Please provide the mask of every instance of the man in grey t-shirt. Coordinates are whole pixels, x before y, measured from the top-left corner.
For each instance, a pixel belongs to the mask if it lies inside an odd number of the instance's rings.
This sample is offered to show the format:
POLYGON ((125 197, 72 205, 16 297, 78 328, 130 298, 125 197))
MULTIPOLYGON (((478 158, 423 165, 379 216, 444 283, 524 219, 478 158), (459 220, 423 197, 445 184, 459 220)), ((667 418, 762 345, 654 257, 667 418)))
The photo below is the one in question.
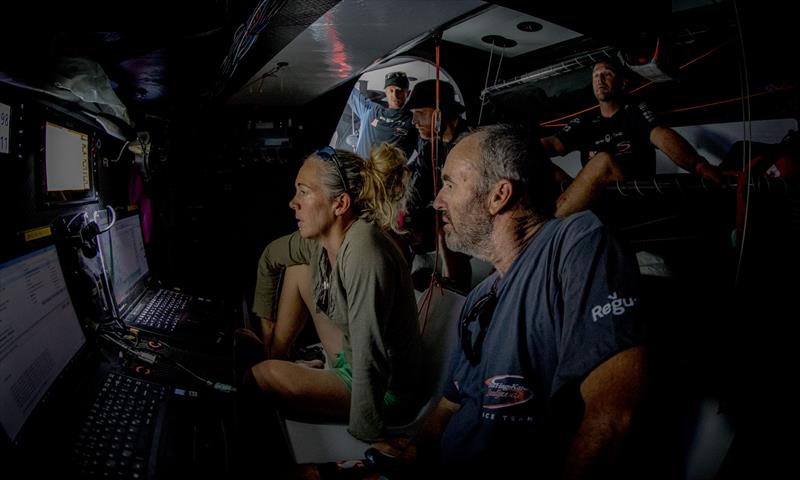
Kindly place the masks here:
MULTIPOLYGON (((459 324, 460 346, 454 354, 442 398, 415 443, 422 456, 432 440, 440 439, 439 462, 448 472, 476 477, 523 471, 532 478, 607 476, 613 472, 613 460, 636 412, 642 396, 644 364, 636 262, 609 234, 595 215, 587 211, 564 219, 553 219, 555 194, 551 165, 540 144, 528 134, 512 127, 499 125, 481 128, 457 143, 448 156, 443 171, 443 185, 433 205, 443 213, 447 247, 490 261, 497 270, 469 294, 459 324)), ((398 440, 377 446, 387 451, 399 447, 403 453, 416 450, 398 440)))

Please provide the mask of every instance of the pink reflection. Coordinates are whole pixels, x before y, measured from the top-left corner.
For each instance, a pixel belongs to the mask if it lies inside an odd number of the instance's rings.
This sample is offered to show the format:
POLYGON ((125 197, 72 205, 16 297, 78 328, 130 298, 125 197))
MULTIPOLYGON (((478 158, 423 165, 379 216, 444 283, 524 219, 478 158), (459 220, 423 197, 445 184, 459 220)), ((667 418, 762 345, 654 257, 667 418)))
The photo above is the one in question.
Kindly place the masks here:
POLYGON ((334 27, 334 21, 331 12, 325 14, 326 31, 331 47, 331 59, 334 70, 338 78, 349 78, 354 68, 348 62, 345 45, 339 40, 337 31, 334 27))

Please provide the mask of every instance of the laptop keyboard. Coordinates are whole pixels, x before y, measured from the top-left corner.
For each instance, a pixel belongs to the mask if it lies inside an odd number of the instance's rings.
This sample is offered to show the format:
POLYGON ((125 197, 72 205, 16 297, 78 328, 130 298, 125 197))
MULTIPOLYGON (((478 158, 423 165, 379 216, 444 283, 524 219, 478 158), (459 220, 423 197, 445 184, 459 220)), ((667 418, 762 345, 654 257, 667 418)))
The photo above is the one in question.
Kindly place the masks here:
POLYGON ((148 460, 155 427, 167 390, 163 386, 112 372, 108 374, 82 426, 73 450, 73 462, 76 466, 81 478, 128 478, 133 479, 146 478, 148 473, 148 460))
POLYGON ((174 332, 183 312, 187 307, 191 299, 190 295, 170 290, 164 290, 160 290, 142 310, 133 322, 133 325, 145 327, 155 330, 160 330, 166 332, 174 332))

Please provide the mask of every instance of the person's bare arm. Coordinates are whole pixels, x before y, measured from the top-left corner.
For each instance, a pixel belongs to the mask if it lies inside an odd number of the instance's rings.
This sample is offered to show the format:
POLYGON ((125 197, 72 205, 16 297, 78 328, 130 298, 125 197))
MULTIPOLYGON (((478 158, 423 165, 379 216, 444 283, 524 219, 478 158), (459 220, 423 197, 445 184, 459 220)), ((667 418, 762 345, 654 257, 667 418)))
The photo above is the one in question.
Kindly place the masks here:
POLYGON ((434 443, 438 443, 450 419, 460 408, 460 404, 451 401, 442 397, 436 407, 428 416, 424 424, 417 437, 417 444, 425 446, 434 443))
POLYGON ((460 405, 441 397, 439 402, 427 416, 422 427, 415 437, 398 437, 388 438, 371 445, 385 455, 399 460, 403 462, 411 462, 427 458, 435 451, 439 441, 452 415, 459 410, 460 405))
POLYGON ((542 145, 546 153, 551 156, 555 155, 557 156, 561 156, 567 153, 566 148, 559 138, 555 136, 547 136, 540 139, 542 145))
POLYGON ((265 358, 271 358, 271 353, 272 342, 275 326, 275 320, 271 318, 263 317, 259 317, 262 336, 261 340, 262 340, 264 348, 264 352, 265 358))
MULTIPOLYGON (((542 137, 540 141, 546 153, 550 156, 562 156, 567 153, 566 148, 557 136, 549 136, 547 137, 542 137)), ((562 192, 565 191, 573 179, 566 171, 554 162, 553 163, 554 180, 562 192)))
POLYGON ((603 193, 607 185, 614 181, 624 180, 624 176, 611 154, 604 152, 598 152, 578 173, 574 180, 558 198, 556 206, 556 217, 562 218, 577 212, 590 208, 593 203, 598 200, 603 193))
POLYGON ((252 310, 260 320, 262 336, 265 352, 265 356, 269 354, 276 318, 274 318, 275 308, 279 294, 280 277, 285 268, 290 266, 310 263, 316 244, 315 240, 302 239, 298 231, 294 233, 274 240, 266 247, 259 258, 252 310))
POLYGON ((622 441, 628 432, 633 419, 644 394, 644 379, 645 357, 643 347, 634 347, 618 353, 595 368, 581 383, 580 392, 584 402, 584 415, 579 428, 566 456, 564 473, 566 479, 606 478, 618 455, 622 441))
POLYGON ((660 126, 653 128, 650 134, 650 139, 651 143, 664 153, 677 165, 692 173, 695 173, 716 183, 721 183, 721 175, 717 167, 710 164, 701 156, 697 152, 683 137, 673 130, 669 128, 660 126))

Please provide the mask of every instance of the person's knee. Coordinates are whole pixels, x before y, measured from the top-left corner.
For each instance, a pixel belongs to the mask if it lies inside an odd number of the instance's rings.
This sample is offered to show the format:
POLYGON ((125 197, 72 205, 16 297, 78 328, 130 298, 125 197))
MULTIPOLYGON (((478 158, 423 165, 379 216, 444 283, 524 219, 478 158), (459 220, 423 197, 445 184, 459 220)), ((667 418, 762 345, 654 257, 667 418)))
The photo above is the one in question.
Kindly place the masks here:
POLYGON ((309 266, 304 264, 299 264, 286 267, 284 275, 285 275, 285 279, 301 280, 302 278, 308 279, 309 270, 310 270, 309 266))
POLYGON ((273 390, 276 382, 277 373, 276 371, 275 364, 278 360, 265 360, 253 366, 250 371, 251 377, 263 392, 269 392, 273 390))
POLYGON ((287 267, 284 274, 284 284, 291 286, 298 291, 301 292, 308 290, 310 281, 310 266, 302 264, 300 265, 295 265, 287 267))
POLYGON ((252 377, 261 390, 266 393, 279 396, 286 399, 291 399, 298 395, 297 389, 291 375, 287 370, 286 366, 287 362, 280 360, 267 360, 256 365, 251 369, 252 377))

